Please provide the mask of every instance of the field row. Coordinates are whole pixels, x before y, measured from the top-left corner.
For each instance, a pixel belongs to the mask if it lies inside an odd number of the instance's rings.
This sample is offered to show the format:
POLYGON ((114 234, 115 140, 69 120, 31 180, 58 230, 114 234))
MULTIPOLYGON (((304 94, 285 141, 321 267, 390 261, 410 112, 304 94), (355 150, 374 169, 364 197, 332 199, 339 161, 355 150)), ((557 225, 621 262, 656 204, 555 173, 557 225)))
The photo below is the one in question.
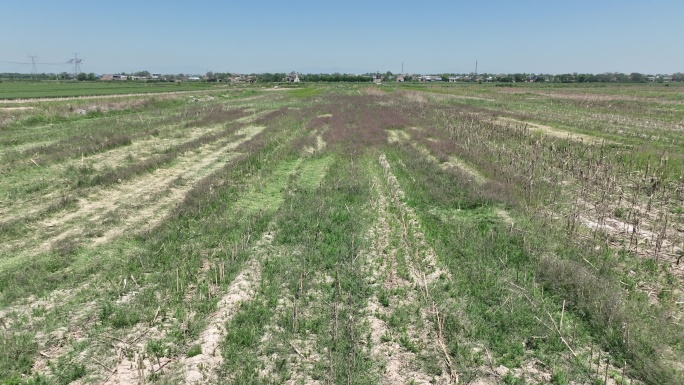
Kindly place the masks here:
POLYGON ((113 82, 37 82, 33 83, 23 82, 0 82, 0 99, 9 100, 16 100, 42 98, 63 98, 100 95, 110 97, 117 94, 131 94, 177 92, 192 90, 204 90, 213 87, 209 83, 175 83, 113 82))
MULTIPOLYGON (((658 141, 592 130, 550 117, 542 120, 509 109, 475 99, 486 93, 498 103, 510 103, 508 90, 488 88, 389 89, 352 85, 278 91, 238 89, 192 96, 139 97, 129 106, 49 124, 30 120, 33 112, 48 117, 62 114, 65 102, 22 112, 22 118, 6 125, 2 153, 0 259, 0 378, 7 383, 309 383, 568 384, 572 383, 645 384, 677 383, 682 380, 682 275, 679 264, 684 226, 683 154, 658 141)), ((639 103, 650 115, 649 105, 675 103, 662 95, 639 103)), ((561 97, 531 90, 544 104, 561 97)), ((599 100, 624 99, 605 91, 599 100)))

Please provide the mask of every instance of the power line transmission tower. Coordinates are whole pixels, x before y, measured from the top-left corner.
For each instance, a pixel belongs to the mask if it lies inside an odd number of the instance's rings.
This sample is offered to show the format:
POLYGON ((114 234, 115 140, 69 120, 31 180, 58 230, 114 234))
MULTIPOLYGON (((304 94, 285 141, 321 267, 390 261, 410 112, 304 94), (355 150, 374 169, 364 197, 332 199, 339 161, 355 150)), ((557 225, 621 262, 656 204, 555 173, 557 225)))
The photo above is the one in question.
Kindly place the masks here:
POLYGON ((31 59, 32 69, 32 77, 35 77, 37 74, 36 59, 39 58, 38 56, 34 55, 29 55, 27 56, 31 59))
POLYGON ((68 63, 74 65, 74 72, 73 74, 75 80, 81 71, 80 66, 81 61, 83 60, 78 58, 78 53, 74 53, 74 58, 69 60, 68 63))

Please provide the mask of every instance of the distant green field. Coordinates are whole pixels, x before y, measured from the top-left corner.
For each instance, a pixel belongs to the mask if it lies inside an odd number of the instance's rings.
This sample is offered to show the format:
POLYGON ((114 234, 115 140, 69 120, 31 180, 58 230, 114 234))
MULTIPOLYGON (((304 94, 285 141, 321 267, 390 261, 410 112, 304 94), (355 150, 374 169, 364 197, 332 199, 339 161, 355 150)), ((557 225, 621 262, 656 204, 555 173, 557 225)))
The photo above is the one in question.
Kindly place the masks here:
POLYGON ((321 94, 323 89, 319 88, 305 87, 307 88, 300 88, 290 91, 290 95, 299 98, 305 98, 321 94))
POLYGON ((216 85, 205 83, 148 83, 126 82, 2 82, 0 85, 0 99, 54 98, 59 97, 66 97, 140 93, 172 92, 208 89, 216 85))

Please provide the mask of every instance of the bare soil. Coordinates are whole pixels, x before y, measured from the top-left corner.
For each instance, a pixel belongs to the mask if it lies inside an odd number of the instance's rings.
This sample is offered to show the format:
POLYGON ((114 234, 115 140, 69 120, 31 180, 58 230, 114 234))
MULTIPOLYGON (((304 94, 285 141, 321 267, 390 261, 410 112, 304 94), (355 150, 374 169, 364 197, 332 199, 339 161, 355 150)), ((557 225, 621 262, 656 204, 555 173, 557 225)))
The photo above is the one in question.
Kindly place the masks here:
POLYGON ((548 136, 562 139, 566 139, 583 142, 588 144, 595 143, 610 142, 603 139, 588 135, 563 130, 549 126, 504 117, 500 117, 493 122, 501 124, 508 124, 521 125, 525 126, 532 131, 536 131, 548 136))

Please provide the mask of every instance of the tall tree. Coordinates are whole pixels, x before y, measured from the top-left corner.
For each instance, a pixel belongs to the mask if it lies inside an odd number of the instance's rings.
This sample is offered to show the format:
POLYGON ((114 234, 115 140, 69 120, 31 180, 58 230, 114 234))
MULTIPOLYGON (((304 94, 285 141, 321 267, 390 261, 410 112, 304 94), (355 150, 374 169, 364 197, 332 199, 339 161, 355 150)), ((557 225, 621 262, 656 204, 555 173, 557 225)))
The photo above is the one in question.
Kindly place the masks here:
POLYGON ((630 81, 637 83, 645 83, 647 80, 646 76, 640 73, 639 73, 633 72, 635 73, 631 73, 629 76, 630 81))

